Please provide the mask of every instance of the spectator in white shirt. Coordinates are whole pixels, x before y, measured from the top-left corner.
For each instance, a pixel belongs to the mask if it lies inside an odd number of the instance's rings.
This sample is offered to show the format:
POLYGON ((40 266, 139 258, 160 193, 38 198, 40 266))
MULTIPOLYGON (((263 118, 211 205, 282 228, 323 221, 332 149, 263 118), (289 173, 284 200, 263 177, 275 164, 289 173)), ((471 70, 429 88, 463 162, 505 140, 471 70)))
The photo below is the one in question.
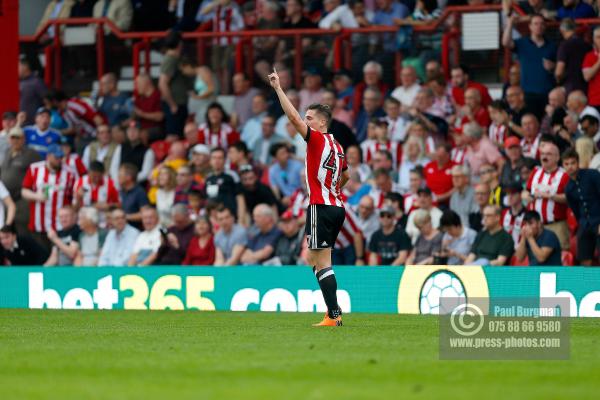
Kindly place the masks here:
POLYGON ((401 75, 401 86, 397 87, 390 95, 402 103, 402 111, 406 112, 412 106, 416 96, 421 87, 418 82, 417 72, 413 66, 406 66, 402 68, 401 75))

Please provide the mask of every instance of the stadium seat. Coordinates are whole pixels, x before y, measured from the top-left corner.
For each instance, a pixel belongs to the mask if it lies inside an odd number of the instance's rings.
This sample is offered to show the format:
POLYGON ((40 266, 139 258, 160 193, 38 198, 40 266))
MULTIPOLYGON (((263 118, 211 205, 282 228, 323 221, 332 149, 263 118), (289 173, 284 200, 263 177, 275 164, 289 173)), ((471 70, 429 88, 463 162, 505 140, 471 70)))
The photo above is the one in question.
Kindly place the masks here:
POLYGON ((569 251, 563 250, 561 254, 561 259, 563 267, 564 266, 573 266, 574 264, 574 258, 573 254, 569 251))

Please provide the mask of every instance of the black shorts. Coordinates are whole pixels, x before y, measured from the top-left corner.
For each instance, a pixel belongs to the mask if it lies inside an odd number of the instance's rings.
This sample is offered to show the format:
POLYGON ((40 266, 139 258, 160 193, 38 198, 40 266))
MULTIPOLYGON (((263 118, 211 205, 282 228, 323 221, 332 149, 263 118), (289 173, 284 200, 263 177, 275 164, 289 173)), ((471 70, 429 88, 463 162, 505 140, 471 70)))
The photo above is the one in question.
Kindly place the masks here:
POLYGON ((345 212, 344 208, 335 206, 318 204, 316 205, 309 205, 307 210, 305 231, 307 236, 308 248, 314 250, 318 249, 333 248, 338 235, 343 225, 345 218, 345 212))
POLYGON ((592 229, 593 228, 584 229, 580 227, 577 233, 577 256, 578 260, 582 261, 587 260, 593 260, 596 248, 596 247, 600 246, 600 240, 596 232, 598 228, 592 229))

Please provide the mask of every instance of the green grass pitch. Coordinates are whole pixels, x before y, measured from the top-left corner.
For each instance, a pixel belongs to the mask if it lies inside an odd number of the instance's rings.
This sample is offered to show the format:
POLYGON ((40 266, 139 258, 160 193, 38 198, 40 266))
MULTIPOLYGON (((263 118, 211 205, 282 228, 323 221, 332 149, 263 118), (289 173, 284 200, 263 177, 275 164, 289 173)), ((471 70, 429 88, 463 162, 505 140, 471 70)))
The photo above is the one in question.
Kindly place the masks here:
POLYGON ((600 392, 600 320, 586 319, 571 320, 571 359, 567 361, 439 361, 438 356, 438 323, 435 317, 414 316, 345 314, 343 328, 314 328, 309 325, 319 320, 322 315, 310 314, 206 312, 58 311, 0 310, 0 399, 364 399, 577 399, 597 399, 600 392))

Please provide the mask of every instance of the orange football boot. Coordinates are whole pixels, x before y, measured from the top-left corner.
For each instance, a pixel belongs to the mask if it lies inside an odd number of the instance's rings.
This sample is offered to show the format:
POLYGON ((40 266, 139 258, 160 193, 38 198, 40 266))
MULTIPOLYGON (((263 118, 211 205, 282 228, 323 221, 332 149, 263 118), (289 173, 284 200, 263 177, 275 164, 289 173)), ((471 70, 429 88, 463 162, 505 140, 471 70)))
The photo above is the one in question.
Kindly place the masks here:
POLYGON ((333 319, 329 317, 327 311, 322 321, 319 323, 311 325, 314 326, 328 326, 333 327, 338 326, 342 326, 342 319, 341 315, 334 319, 333 319))

